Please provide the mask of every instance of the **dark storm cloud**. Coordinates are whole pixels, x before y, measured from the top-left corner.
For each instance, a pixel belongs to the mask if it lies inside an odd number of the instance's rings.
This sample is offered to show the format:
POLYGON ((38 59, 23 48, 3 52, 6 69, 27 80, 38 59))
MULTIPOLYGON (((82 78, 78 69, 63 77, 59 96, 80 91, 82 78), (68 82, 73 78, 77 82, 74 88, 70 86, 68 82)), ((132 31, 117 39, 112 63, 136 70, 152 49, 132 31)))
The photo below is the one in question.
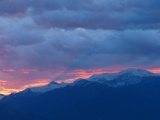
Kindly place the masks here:
POLYGON ((155 29, 153 28, 159 29, 160 25, 160 4, 159 0, 148 0, 142 1, 134 0, 57 0, 2 0, 0 2, 0 11, 1 15, 6 16, 14 15, 19 16, 19 15, 26 16, 31 16, 38 25, 49 27, 72 28, 77 28, 77 27, 93 29, 134 29, 138 28, 147 29, 155 29))
POLYGON ((66 80, 71 81, 80 77, 84 77, 86 78, 93 74, 105 72, 104 70, 112 71, 130 67, 139 67, 149 69, 155 69, 160 67, 160 22, 160 0, 147 0, 143 1, 137 0, 0 0, 0 71, 0 79, 12 83, 7 88, 26 88, 36 83, 41 83, 45 84, 52 80, 66 80), (88 73, 84 71, 91 71, 88 73))
POLYGON ((106 34, 104 34, 105 37, 98 41, 97 42, 95 46, 92 46, 92 48, 78 59, 72 64, 69 69, 86 69, 91 68, 89 69, 102 68, 110 68, 118 66, 121 67, 125 67, 123 66, 130 67, 138 66, 141 67, 149 67, 153 68, 155 67, 159 67, 160 59, 159 55, 160 53, 160 42, 159 37, 160 39, 160 34, 158 31, 150 30, 128 30, 124 31, 106 31, 106 34))
POLYGON ((31 18, 25 18, 19 19, 15 18, 11 19, 10 18, 0 17, 0 46, 3 45, 19 46, 26 45, 37 44, 35 43, 42 42, 43 40, 43 38, 38 35, 37 32, 40 34, 43 34, 41 33, 35 29, 36 27, 36 26, 33 22, 31 18))
POLYGON ((39 28, 30 17, 28 18, 21 18, 14 20, 5 17, 1 20, 6 22, 0 24, 0 28, 4 28, 0 33, 0 47, 1 45, 0 54, 0 64, 1 68, 5 68, 24 69, 24 68, 31 69, 37 69, 41 71, 56 70, 66 70, 87 69, 106 68, 110 68, 114 66, 142 66, 151 67, 160 66, 159 62, 160 58, 159 56, 160 52, 160 34, 158 30, 142 30, 138 29, 134 30, 125 30, 121 31, 111 30, 91 30, 79 28, 66 30, 67 29, 53 28, 39 28))

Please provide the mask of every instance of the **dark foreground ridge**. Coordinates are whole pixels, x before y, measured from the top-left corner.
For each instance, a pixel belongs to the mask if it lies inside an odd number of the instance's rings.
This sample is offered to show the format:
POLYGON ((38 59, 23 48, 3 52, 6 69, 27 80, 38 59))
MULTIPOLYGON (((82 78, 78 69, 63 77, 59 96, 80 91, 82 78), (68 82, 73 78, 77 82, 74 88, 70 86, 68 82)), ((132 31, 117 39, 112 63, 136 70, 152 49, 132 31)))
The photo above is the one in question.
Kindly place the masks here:
MULTIPOLYGON (((28 89, 28 91, 18 93, 5 97, 0 102, 4 104, 0 106, 1 111, 2 109, 2 116, 12 116, 12 115, 16 116, 17 114, 15 111, 15 109, 23 112, 18 114, 21 117, 9 120, 22 120, 24 113, 32 113, 26 117, 35 117, 34 120, 39 120, 38 116, 39 117, 44 120, 160 120, 160 76, 154 74, 144 70, 143 71, 139 70, 130 70, 132 69, 125 71, 113 75, 112 80, 107 81, 107 78, 111 78, 108 74, 96 76, 93 76, 87 80, 81 79, 75 82, 56 89, 50 90, 46 92, 41 93, 39 92, 37 93, 31 90, 33 89, 28 89), (11 111, 5 111, 4 106, 8 108, 13 108, 15 112, 11 111)), ((8 120, 3 117, 0 120, 8 120)))

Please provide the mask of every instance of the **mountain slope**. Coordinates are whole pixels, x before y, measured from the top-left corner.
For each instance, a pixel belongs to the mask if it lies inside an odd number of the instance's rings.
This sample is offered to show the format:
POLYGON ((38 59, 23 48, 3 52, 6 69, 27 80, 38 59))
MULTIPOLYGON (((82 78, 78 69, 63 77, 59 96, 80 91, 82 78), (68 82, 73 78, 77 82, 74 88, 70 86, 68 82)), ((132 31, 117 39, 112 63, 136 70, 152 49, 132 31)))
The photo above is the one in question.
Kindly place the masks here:
POLYGON ((160 85, 159 78, 152 79, 148 78, 139 83, 128 86, 118 87, 114 88, 107 85, 96 82, 89 81, 83 80, 78 81, 75 85, 70 85, 63 88, 56 89, 45 93, 35 97, 26 101, 22 100, 21 98, 17 98, 11 99, 5 102, 8 105, 19 109, 28 111, 32 113, 46 117, 50 120, 69 120, 67 119, 75 120, 73 119, 80 120, 105 120, 109 119, 114 120, 152 120, 152 119, 156 120, 160 120, 160 92, 159 94, 160 89, 160 85))
POLYGON ((9 106, 20 110, 25 112, 29 112, 38 115, 40 115, 49 120, 54 120, 52 119, 59 120, 160 120, 160 110, 159 112, 160 106, 160 76, 154 74, 147 71, 138 71, 132 70, 123 71, 117 74, 119 76, 111 80, 107 80, 106 78, 100 78, 95 81, 93 80, 80 79, 66 86, 58 88, 39 94, 34 95, 30 88, 25 95, 20 94, 22 93, 13 94, 9 96, 2 99, 1 102, 9 106))
POLYGON ((64 87, 68 85, 67 83, 61 83, 59 84, 53 81, 54 82, 52 82, 45 86, 39 87, 30 88, 31 91, 37 93, 42 93, 52 90, 59 88, 64 87))
POLYGON ((150 77, 152 80, 152 76, 153 78, 158 77, 160 77, 160 76, 145 70, 141 69, 129 69, 125 70, 121 71, 122 72, 108 74, 108 73, 96 75, 91 76, 88 80, 91 81, 99 82, 100 83, 104 83, 111 87, 118 87, 122 86, 135 84, 141 82, 143 79, 148 78, 150 77))
POLYGON ((142 69, 138 69, 130 68, 131 69, 127 69, 117 73, 109 73, 99 74, 91 76, 88 80, 92 81, 96 81, 101 79, 105 79, 109 81, 109 80, 113 80, 123 75, 128 74, 133 75, 131 76, 144 77, 157 76, 157 75, 148 71, 142 69))
POLYGON ((45 120, 41 117, 39 117, 33 114, 28 113, 17 110, 7 106, 3 104, 0 104, 0 120, 45 120))
POLYGON ((2 94, 0 94, 0 100, 5 96, 2 94))
POLYGON ((48 84, 49 85, 39 87, 35 87, 29 88, 21 92, 23 93, 27 93, 29 91, 35 93, 39 93, 39 94, 52 90, 63 87, 67 86, 68 84, 63 82, 61 83, 60 84, 53 81, 48 84))

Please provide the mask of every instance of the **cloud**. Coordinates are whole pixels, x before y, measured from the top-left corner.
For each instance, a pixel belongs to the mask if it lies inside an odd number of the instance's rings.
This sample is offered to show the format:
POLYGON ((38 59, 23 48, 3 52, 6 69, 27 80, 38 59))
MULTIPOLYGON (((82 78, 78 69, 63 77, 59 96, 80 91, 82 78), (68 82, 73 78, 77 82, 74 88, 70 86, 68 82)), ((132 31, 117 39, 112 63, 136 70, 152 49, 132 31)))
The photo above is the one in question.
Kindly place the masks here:
POLYGON ((118 65, 131 66, 141 65, 150 67, 155 66, 159 67, 159 59, 160 49, 159 51, 160 44, 159 37, 160 39, 160 34, 158 30, 141 30, 143 29, 125 30, 120 31, 114 30, 95 30, 78 28, 72 29, 50 28, 37 27, 35 23, 32 18, 28 17, 23 18, 9 19, 1 16, 0 20, 2 21, 1 23, 5 22, 5 24, 0 24, 0 27, 4 29, 0 33, 0 41, 1 45, 0 52, 1 58, 0 62, 1 68, 32 69, 37 69, 41 71, 50 70, 65 70, 88 69, 118 66, 118 65))
POLYGON ((55 0, 34 0, 36 1, 30 0, 1 0, 0 3, 0 12, 2 16, 14 16, 18 17, 23 16, 23 17, 28 16, 32 17, 36 23, 37 25, 47 27, 55 27, 68 29, 80 27, 82 28, 95 29, 115 29, 119 30, 123 29, 159 29, 160 25, 159 21, 160 21, 159 13, 160 11, 160 5, 158 0, 146 0, 145 2, 136 0, 135 1, 131 0, 120 0, 116 1, 108 0, 109 1, 103 0, 98 0, 100 1, 94 0, 80 0, 82 1, 76 0, 63 0, 59 1, 55 0))
POLYGON ((28 85, 31 83, 35 84, 43 79, 48 81, 55 80, 72 80, 79 77, 84 77, 86 78, 92 74, 105 72, 106 69, 112 71, 117 69, 120 70, 123 68, 134 67, 140 67, 150 69, 155 69, 160 67, 160 56, 159 58, 160 50, 160 34, 159 30, 160 26, 160 2, 157 0, 147 0, 143 1, 135 0, 70 0, 12 0, 0 0, 0 68, 2 72, 0 72, 0 79, 8 82, 11 82, 9 87, 14 86, 20 89, 20 86, 28 85), (99 69, 101 72, 94 71, 99 69), (92 71, 89 73, 83 71, 85 71, 92 71), (19 86, 15 84, 19 82, 19 86))

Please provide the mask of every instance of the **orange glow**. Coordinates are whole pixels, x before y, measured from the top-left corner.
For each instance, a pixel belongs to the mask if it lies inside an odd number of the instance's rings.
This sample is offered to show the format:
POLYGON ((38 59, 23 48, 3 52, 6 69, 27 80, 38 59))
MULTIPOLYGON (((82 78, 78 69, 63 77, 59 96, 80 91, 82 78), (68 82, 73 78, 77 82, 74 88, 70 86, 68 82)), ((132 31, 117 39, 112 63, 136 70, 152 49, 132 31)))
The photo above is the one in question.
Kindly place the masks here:
POLYGON ((118 72, 124 69, 97 69, 95 70, 77 70, 70 72, 68 72, 64 73, 69 75, 70 74, 75 74, 76 76, 75 77, 64 80, 57 80, 58 83, 65 82, 70 83, 80 78, 86 79, 90 77, 95 74, 111 73, 113 73, 118 72))
MULTIPOLYGON (((57 80, 58 83, 65 82, 69 83, 74 81, 75 80, 80 78, 84 78, 84 79, 88 78, 92 75, 95 74, 99 74, 109 72, 117 72, 117 69, 116 71, 114 70, 99 69, 95 70, 84 70, 66 71, 48 72, 42 73, 44 72, 39 72, 38 70, 34 69, 23 69, 19 71, 21 73, 24 73, 21 75, 25 75, 27 76, 23 76, 16 78, 16 76, 12 75, 12 72, 4 76, 6 76, 5 78, 9 80, 1 80, 0 83, 0 93, 2 94, 9 95, 7 94, 18 92, 30 87, 34 87, 43 86, 47 84, 52 81, 52 79, 56 77, 57 76, 65 74, 73 76, 73 77, 68 78, 64 80, 57 80), (31 80, 27 80, 27 78, 31 72, 38 75, 39 77, 39 73, 40 74, 49 76, 46 80, 45 77, 42 79, 32 78, 28 78, 31 80), (13 81, 11 80, 9 79, 13 79, 13 81), (53 75, 51 76, 49 75, 53 75)), ((10 71, 10 69, 6 69, 6 71, 10 71)), ((17 73, 18 71, 14 71, 13 74, 15 72, 17 73)))
POLYGON ((4 88, 2 92, 1 93, 1 94, 8 95, 11 93, 15 93, 21 91, 23 89, 10 89, 4 88))
MULTIPOLYGON (((55 78, 58 83, 65 82, 70 83, 80 78, 82 78, 86 79, 95 74, 109 73, 113 73, 118 72, 127 68, 117 68, 113 69, 105 69, 81 70, 68 71, 50 72, 52 71, 44 72, 39 72, 38 70, 34 69, 23 69, 18 72, 22 73, 23 71, 23 74, 17 74, 22 76, 17 77, 15 73, 15 76, 14 74, 12 75, 15 71, 5 74, 5 72, 4 73, 5 78, 0 80, 0 93, 2 94, 9 95, 7 94, 18 92, 30 87, 35 87, 47 85, 50 82, 55 78), (37 75, 36 76, 40 77, 38 78, 33 76, 33 77, 30 78, 29 76, 31 72, 37 75), (64 76, 64 78, 62 77, 64 79, 61 79, 61 77, 58 79, 56 79, 57 76, 64 76), (65 78, 64 80, 65 76, 70 76, 65 78), (39 76, 40 75, 42 76, 39 76), (8 80, 5 80, 6 79, 8 80)), ((160 68, 156 69, 146 69, 149 71, 155 73, 160 73, 160 68)), ((3 71, 12 71, 12 69, 4 69, 3 71)))
POLYGON ((35 69, 23 69, 20 71, 24 74, 29 74, 33 72, 37 72, 39 70, 35 69))
POLYGON ((12 89, 11 87, 10 89, 9 86, 6 85, 8 84, 3 85, 3 83, 7 83, 10 84, 10 82, 2 80, 0 80, 0 84, 2 84, 0 86, 4 86, 5 87, 0 87, 0 93, 5 95, 9 95, 11 93, 15 93, 23 90, 30 87, 35 87, 47 85, 50 81, 51 80, 48 79, 44 80, 37 80, 37 82, 33 83, 29 83, 21 86, 20 88, 15 88, 13 83, 12 89))
POLYGON ((49 83, 50 79, 45 79, 47 80, 41 80, 35 83, 28 84, 23 86, 23 90, 24 89, 31 87, 35 87, 47 85, 49 83))
POLYGON ((156 68, 158 69, 148 69, 148 71, 155 73, 160 73, 160 68, 156 68))
POLYGON ((0 83, 6 83, 6 81, 4 80, 0 80, 0 83))
MULTIPOLYGON (((118 68, 114 69, 103 69, 89 70, 76 70, 65 74, 76 74, 76 76, 75 77, 64 80, 57 80, 58 83, 65 82, 69 83, 73 82, 73 81, 78 79, 81 78, 87 79, 88 78, 95 74, 111 73, 114 73, 119 72, 126 69, 127 68, 118 68)), ((149 71, 155 73, 160 73, 160 68, 158 69, 146 69, 149 71)))

